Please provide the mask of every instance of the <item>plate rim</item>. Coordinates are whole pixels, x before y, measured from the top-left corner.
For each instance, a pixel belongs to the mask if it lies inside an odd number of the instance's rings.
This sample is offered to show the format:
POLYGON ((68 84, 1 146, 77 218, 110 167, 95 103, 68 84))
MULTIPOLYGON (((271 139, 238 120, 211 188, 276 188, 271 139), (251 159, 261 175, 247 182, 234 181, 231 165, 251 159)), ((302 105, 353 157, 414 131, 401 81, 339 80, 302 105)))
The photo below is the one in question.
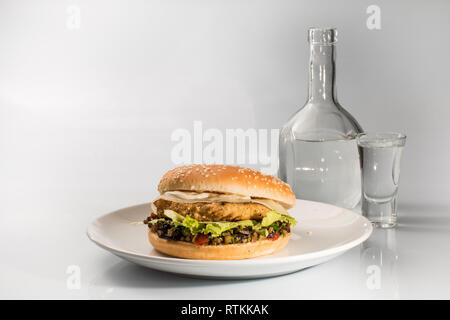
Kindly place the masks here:
POLYGON ((197 265, 237 265, 236 261, 240 265, 264 265, 275 264, 292 263, 329 256, 335 254, 342 253, 356 246, 369 238, 373 231, 373 226, 367 218, 349 209, 338 207, 330 204, 319 202, 300 199, 296 200, 305 201, 340 208, 351 214, 363 219, 367 225, 363 234, 359 237, 347 243, 326 249, 313 252, 289 256, 265 258, 261 259, 222 260, 210 260, 188 259, 166 256, 150 256, 119 249, 106 245, 99 240, 95 239, 95 235, 92 229, 95 222, 109 215, 112 215, 120 211, 142 206, 150 204, 148 203, 143 203, 122 208, 96 217, 91 220, 86 232, 87 237, 94 243, 101 248, 121 256, 131 256, 140 259, 161 264, 174 264, 197 265))

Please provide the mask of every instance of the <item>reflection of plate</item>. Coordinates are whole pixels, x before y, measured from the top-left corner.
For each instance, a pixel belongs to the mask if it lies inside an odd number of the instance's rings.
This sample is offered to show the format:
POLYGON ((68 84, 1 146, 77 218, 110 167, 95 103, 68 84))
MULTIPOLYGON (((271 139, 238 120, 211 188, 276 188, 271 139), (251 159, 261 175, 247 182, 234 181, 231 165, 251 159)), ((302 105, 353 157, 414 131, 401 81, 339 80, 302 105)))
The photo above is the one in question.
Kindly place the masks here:
POLYGON ((285 274, 321 263, 339 255, 367 239, 372 231, 372 227, 368 220, 352 211, 321 203, 301 200, 297 200, 296 206, 290 212, 299 222, 293 229, 293 233, 286 247, 272 255, 246 260, 197 260, 173 258, 157 252, 147 240, 147 226, 134 226, 130 222, 141 221, 150 214, 150 204, 143 204, 119 210, 102 216, 94 220, 88 228, 88 237, 99 246, 131 262, 154 269, 197 277, 247 279, 273 276, 285 274))

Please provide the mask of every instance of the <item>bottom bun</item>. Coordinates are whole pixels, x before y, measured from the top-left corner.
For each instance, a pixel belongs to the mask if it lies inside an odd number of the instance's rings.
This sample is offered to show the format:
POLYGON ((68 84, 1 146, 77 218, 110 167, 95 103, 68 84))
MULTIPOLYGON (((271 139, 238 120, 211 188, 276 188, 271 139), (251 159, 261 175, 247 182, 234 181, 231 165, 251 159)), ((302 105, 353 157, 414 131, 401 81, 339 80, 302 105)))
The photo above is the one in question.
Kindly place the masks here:
POLYGON ((276 240, 260 240, 253 242, 224 245, 195 245, 195 244, 183 241, 176 241, 163 239, 149 229, 148 236, 149 240, 153 247, 158 251, 168 255, 180 258, 208 260, 230 260, 247 259, 270 254, 284 247, 287 243, 291 234, 290 232, 287 236, 281 236, 276 240))

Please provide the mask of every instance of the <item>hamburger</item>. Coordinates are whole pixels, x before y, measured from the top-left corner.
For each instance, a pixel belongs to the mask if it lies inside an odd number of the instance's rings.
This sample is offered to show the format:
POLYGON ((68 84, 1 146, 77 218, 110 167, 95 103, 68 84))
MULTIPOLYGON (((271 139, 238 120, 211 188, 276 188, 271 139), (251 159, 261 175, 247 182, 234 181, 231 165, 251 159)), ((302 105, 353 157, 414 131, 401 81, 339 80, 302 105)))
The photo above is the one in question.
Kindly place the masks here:
POLYGON ((159 196, 152 203, 152 213, 142 222, 148 226, 148 238, 153 247, 158 251, 171 256, 190 259, 198 259, 227 260, 252 258, 273 253, 286 245, 292 232, 292 227, 296 224, 296 220, 288 214, 287 210, 295 205, 295 196, 289 185, 274 177, 255 170, 238 166, 222 165, 190 165, 178 167, 169 171, 163 176, 158 186, 159 196))

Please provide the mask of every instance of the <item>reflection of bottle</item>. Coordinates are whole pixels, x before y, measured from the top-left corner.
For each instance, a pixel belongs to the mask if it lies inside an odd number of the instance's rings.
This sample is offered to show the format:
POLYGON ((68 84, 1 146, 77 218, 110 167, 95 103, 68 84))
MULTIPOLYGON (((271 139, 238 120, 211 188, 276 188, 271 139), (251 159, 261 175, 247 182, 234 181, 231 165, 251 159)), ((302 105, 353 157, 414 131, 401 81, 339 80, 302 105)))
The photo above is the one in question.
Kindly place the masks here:
POLYGON ((361 192, 361 179, 358 149, 355 138, 362 130, 354 118, 338 104, 336 97, 335 82, 335 47, 337 31, 333 29, 309 29, 310 53, 310 65, 309 96, 306 105, 291 118, 281 130, 279 146, 279 177, 292 186, 297 198, 325 202, 348 208, 353 208, 359 203, 361 192))

